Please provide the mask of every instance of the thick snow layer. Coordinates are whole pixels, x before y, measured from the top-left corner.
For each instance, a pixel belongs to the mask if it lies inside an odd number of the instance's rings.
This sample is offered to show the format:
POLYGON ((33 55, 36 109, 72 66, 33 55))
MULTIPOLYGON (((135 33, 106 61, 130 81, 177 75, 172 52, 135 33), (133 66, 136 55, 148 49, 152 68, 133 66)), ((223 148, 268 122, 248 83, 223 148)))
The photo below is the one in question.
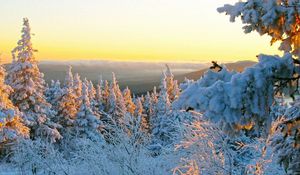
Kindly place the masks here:
POLYGON ((178 100, 173 103, 173 108, 180 109, 184 109, 193 108, 204 113, 204 116, 220 124, 223 129, 227 131, 233 131, 254 123, 257 124, 262 123, 267 126, 269 116, 268 112, 273 100, 274 91, 273 89, 275 81, 274 77, 292 77, 294 68, 293 63, 293 59, 290 54, 286 54, 283 58, 276 56, 259 55, 259 63, 250 68, 241 73, 230 72, 224 69, 220 72, 215 73, 210 71, 205 74, 204 77, 192 84, 182 92, 178 100))

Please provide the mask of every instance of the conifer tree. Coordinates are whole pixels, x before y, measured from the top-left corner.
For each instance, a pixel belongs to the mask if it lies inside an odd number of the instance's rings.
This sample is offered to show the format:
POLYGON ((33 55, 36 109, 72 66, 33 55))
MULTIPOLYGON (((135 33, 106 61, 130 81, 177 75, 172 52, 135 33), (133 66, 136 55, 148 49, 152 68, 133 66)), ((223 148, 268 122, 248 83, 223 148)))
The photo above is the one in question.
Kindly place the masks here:
POLYGON ((107 80, 105 80, 104 83, 104 88, 102 94, 102 96, 104 104, 105 111, 108 112, 109 110, 109 105, 110 89, 109 84, 107 80))
POLYGON ((124 117, 126 113, 126 108, 123 96, 118 84, 116 80, 115 74, 113 72, 112 76, 112 80, 109 91, 110 93, 108 101, 109 111, 108 111, 112 116, 115 121, 120 125, 124 122, 124 117))
POLYGON ((104 83, 102 79, 102 77, 101 75, 97 85, 96 92, 95 101, 97 105, 98 110, 100 111, 104 111, 105 107, 105 102, 103 98, 104 86, 103 88, 104 84, 104 83))
POLYGON ((75 96, 77 97, 81 97, 82 91, 82 82, 78 73, 76 73, 74 77, 74 88, 73 86, 75 96))
POLYGON ((62 125, 63 126, 65 130, 69 127, 72 127, 74 124, 74 120, 76 119, 77 109, 76 98, 71 88, 65 88, 64 91, 64 93, 58 102, 58 123, 62 125))
MULTIPOLYGON (((76 102, 76 97, 74 91, 73 93, 74 85, 70 80, 72 78, 66 78, 65 86, 63 89, 63 93, 58 102, 57 112, 58 111, 57 116, 58 114, 57 122, 63 126, 63 133, 70 131, 70 129, 74 126, 74 122, 76 118, 78 107, 77 109, 78 104, 76 102)), ((71 77, 72 73, 69 67, 66 77, 71 77)))
POLYGON ((78 112, 76 116, 75 129, 76 136, 82 138, 88 138, 94 141, 102 141, 102 137, 99 132, 99 130, 101 126, 100 116, 93 112, 91 106, 88 95, 88 89, 87 85, 83 82, 82 89, 82 95, 81 97, 82 103, 78 112))
POLYGON ((145 100, 143 104, 145 111, 146 115, 150 118, 154 115, 153 105, 152 98, 149 92, 148 91, 145 97, 145 100))
POLYGON ((130 89, 127 87, 126 90, 125 88, 123 92, 124 100, 127 111, 128 112, 132 115, 134 115, 136 106, 135 105, 132 100, 131 93, 130 89))
POLYGON ((167 64, 166 66, 167 70, 164 72, 163 76, 165 76, 166 82, 167 92, 169 96, 169 99, 171 103, 175 100, 176 100, 179 95, 180 91, 179 89, 177 80, 174 80, 174 76, 170 69, 170 68, 167 64))
POLYGON ((72 88, 74 86, 74 82, 72 70, 72 66, 69 66, 65 79, 64 86, 67 88, 72 88))
POLYGON ((58 103, 57 103, 59 99, 63 94, 63 88, 62 90, 60 82, 58 79, 57 81, 51 80, 51 84, 50 87, 47 88, 45 94, 47 101, 48 102, 51 104, 54 109, 56 109, 58 103))
POLYGON ((1 63, 1 59, 0 61, 0 148, 4 147, 4 144, 14 141, 20 137, 24 138, 28 138, 29 136, 29 128, 24 125, 23 122, 22 115, 19 111, 17 107, 15 107, 9 98, 9 95, 12 93, 13 89, 9 86, 5 84, 4 79, 6 75, 5 71, 2 66, 1 63))
POLYGON ((22 32, 22 36, 18 43, 17 47, 13 49, 12 54, 14 60, 10 67, 8 77, 9 84, 15 92, 11 94, 11 98, 14 104, 19 108, 21 112, 24 112, 26 121, 30 127, 31 131, 31 137, 41 137, 46 139, 50 139, 53 143, 54 142, 62 137, 56 129, 59 126, 51 121, 51 118, 53 118, 55 113, 51 108, 50 104, 46 102, 46 99, 44 95, 45 87, 45 83, 43 79, 43 74, 39 70, 37 61, 34 56, 35 51, 32 46, 31 39, 31 31, 28 19, 24 17, 22 32))
POLYGON ((95 103, 96 92, 96 89, 95 89, 93 84, 92 81, 88 81, 88 85, 87 83, 89 95, 89 99, 92 105, 93 107, 95 103))
POLYGON ((153 92, 151 94, 151 100, 152 106, 153 116, 156 116, 158 111, 157 110, 158 96, 156 88, 156 85, 153 89, 153 92))
POLYGON ((150 132, 149 131, 149 128, 150 122, 148 117, 150 116, 145 115, 143 105, 141 99, 142 98, 138 98, 135 100, 135 104, 136 108, 134 114, 136 118, 137 118, 140 123, 139 126, 140 124, 140 131, 146 133, 150 132))
POLYGON ((161 115, 166 114, 169 110, 171 105, 170 102, 168 93, 167 84, 167 80, 166 82, 167 78, 166 76, 163 72, 162 80, 161 78, 160 91, 159 96, 157 104, 157 111, 159 115, 161 115))

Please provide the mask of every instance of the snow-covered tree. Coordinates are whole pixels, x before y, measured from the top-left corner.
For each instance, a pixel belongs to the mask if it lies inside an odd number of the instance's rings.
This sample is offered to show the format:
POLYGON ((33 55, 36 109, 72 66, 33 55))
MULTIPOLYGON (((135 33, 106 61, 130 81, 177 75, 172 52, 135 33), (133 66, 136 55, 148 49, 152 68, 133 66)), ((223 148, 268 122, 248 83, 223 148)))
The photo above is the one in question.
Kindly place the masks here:
POLYGON ((58 102, 57 113, 57 119, 59 124, 63 126, 63 132, 61 133, 65 133, 66 131, 70 131, 70 128, 74 126, 74 122, 76 118, 77 112, 77 108, 76 97, 73 92, 72 87, 66 87, 62 90, 64 91, 62 96, 61 97, 58 102))
POLYGON ((127 111, 128 112, 132 115, 134 115, 136 106, 135 105, 132 100, 131 92, 129 88, 127 86, 127 88, 123 90, 123 95, 125 104, 127 111))
POLYGON ((69 66, 67 73, 65 78, 64 87, 68 88, 72 88, 74 86, 74 82, 72 70, 72 66, 69 66))
POLYGON ((109 84, 107 80, 105 80, 104 83, 104 88, 102 94, 103 101, 104 103, 105 111, 109 111, 109 101, 110 91, 109 84))
POLYGON ((24 125, 23 122, 22 115, 19 111, 13 104, 9 98, 9 95, 12 93, 13 89, 9 86, 5 84, 4 79, 6 74, 1 64, 1 59, 0 61, 0 149, 4 148, 4 144, 14 141, 20 137, 27 138, 29 137, 29 128, 24 125))
POLYGON ((63 88, 62 90, 60 82, 58 79, 57 81, 51 80, 51 84, 50 87, 47 88, 45 94, 47 101, 48 102, 52 105, 55 110, 56 108, 58 103, 59 97, 60 99, 63 93, 63 88))
POLYGON ((159 96, 156 106, 157 104, 157 110, 159 115, 162 115, 166 113, 170 110, 171 103, 170 103, 168 91, 167 86, 167 81, 166 81, 167 79, 164 73, 163 72, 162 80, 161 78, 160 91, 159 96))
POLYGON ((170 102, 173 102, 179 95, 180 91, 179 89, 177 80, 174 80, 174 76, 170 69, 170 68, 167 64, 166 66, 167 70, 164 72, 163 76, 165 76, 166 85, 167 91, 169 98, 170 102))
POLYGON ((152 93, 151 94, 151 100, 153 108, 152 107, 153 111, 153 116, 156 116, 158 111, 157 108, 158 98, 158 94, 156 89, 156 85, 153 89, 152 93))
POLYGON ((105 101, 103 97, 104 87, 104 83, 102 79, 102 76, 100 76, 100 78, 96 88, 96 92, 95 101, 97 105, 96 105, 99 111, 104 111, 105 107, 105 101))
POLYGON ((28 20, 27 18, 24 18, 23 23, 22 34, 21 39, 17 42, 17 47, 13 49, 12 54, 14 60, 10 66, 8 73, 7 81, 14 91, 11 95, 12 102, 25 114, 25 119, 31 130, 31 137, 37 137, 39 136, 50 139, 53 142, 61 137, 59 133, 56 128, 59 126, 54 123, 50 121, 54 116, 54 112, 51 108, 50 104, 46 102, 46 99, 44 95, 45 87, 45 83, 43 79, 43 74, 39 70, 37 61, 34 56, 35 51, 32 46, 31 39, 31 31, 28 20))
POLYGON ((298 98, 293 102, 291 103, 291 107, 287 109, 284 114, 279 118, 275 122, 274 126, 272 130, 273 132, 272 136, 271 143, 274 148, 274 151, 278 159, 277 160, 284 168, 287 174, 300 174, 300 163, 299 159, 300 151, 300 137, 299 133, 300 129, 300 99, 298 98))
POLYGON ((154 114, 154 112, 153 105, 154 107, 151 95, 148 91, 145 97, 144 103, 143 104, 146 116, 147 115, 150 119, 154 114))
POLYGON ((77 97, 81 97, 82 93, 82 82, 78 73, 76 73, 74 77, 74 82, 73 86, 74 84, 73 90, 74 88, 74 93, 77 97))
POLYGON ((136 106, 134 114, 135 117, 139 119, 137 120, 140 121, 140 131, 145 133, 149 133, 150 127, 150 119, 148 115, 146 115, 144 110, 143 103, 142 104, 141 98, 137 98, 135 101, 135 106, 136 106))
POLYGON ((152 118, 151 122, 152 126, 151 132, 152 138, 152 145, 166 146, 170 148, 174 146, 174 144, 178 144, 181 140, 182 139, 181 135, 184 123, 188 123, 192 121, 192 116, 187 112, 179 110, 169 110, 168 112, 163 114, 159 114, 153 118, 152 118))
POLYGON ((76 116, 75 127, 75 132, 77 137, 84 138, 88 138, 94 141, 102 141, 102 137, 99 131, 101 125, 100 116, 93 112, 91 106, 88 95, 88 89, 87 85, 83 82, 82 89, 82 95, 81 97, 82 103, 78 112, 76 116))
POLYGON ((109 109, 108 113, 112 115, 113 118, 120 126, 123 122, 123 120, 126 113, 126 108, 123 95, 116 80, 115 74, 113 72, 112 77, 112 81, 110 85, 108 104, 109 109))
POLYGON ((253 31, 257 31, 261 35, 267 34, 267 35, 271 36, 271 44, 277 41, 282 42, 279 49, 288 52, 293 52, 294 55, 300 56, 300 39, 299 35, 300 29, 300 4, 299 0, 267 0, 269 1, 261 0, 248 0, 246 1, 240 1, 233 5, 224 4, 224 7, 218 8, 218 11, 222 13, 224 12, 230 16, 230 21, 234 22, 236 17, 240 17, 244 25, 243 30, 244 28, 245 33, 249 33, 253 31))
POLYGON ((89 98, 92 108, 94 108, 96 104, 95 97, 96 99, 96 89, 95 89, 92 81, 88 81, 87 87, 88 85, 89 98))

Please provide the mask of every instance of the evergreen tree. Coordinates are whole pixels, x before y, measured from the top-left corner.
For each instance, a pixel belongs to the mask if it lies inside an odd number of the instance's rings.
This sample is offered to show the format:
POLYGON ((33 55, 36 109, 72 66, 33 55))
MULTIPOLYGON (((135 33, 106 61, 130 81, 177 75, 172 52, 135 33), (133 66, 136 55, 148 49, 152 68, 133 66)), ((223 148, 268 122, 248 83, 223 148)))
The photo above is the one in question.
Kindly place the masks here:
POLYGON ((94 87, 93 83, 91 82, 93 81, 88 81, 87 87, 88 85, 89 99, 90 101, 92 106, 96 105, 95 104, 96 90, 94 87))
POLYGON ((135 105, 132 100, 130 88, 129 90, 128 86, 125 90, 124 88, 123 94, 125 105, 127 110, 126 111, 130 113, 132 115, 134 115, 136 106, 135 105))
POLYGON ((126 108, 123 96, 118 84, 116 80, 115 74, 113 72, 112 76, 112 80, 109 91, 110 93, 108 101, 109 110, 109 114, 111 114, 113 118, 116 122, 117 124, 122 125, 123 122, 124 124, 124 117, 126 113, 126 108))
MULTIPOLYGON (((12 93, 13 89, 9 86, 5 84, 4 79, 6 74, 4 69, 3 69, 2 65, 0 65, 0 148, 3 148, 5 144, 14 141, 20 137, 27 138, 29 137, 29 128, 24 125, 23 122, 22 116, 18 109, 13 104, 9 98, 9 95, 12 93)), ((0 59, 0 64, 1 64, 1 60, 0 59)))
POLYGON ((61 138, 61 136, 57 130, 58 125, 52 122, 51 121, 51 117, 54 117, 54 112, 51 108, 51 104, 47 103, 44 95, 45 87, 45 83, 43 79, 43 74, 39 70, 37 63, 38 63, 34 56, 35 51, 32 46, 31 39, 31 30, 29 24, 28 19, 24 18, 23 22, 22 37, 18 42, 18 46, 12 50, 13 60, 14 60, 10 67, 8 77, 8 82, 15 92, 11 94, 11 98, 14 104, 19 108, 21 112, 24 112, 26 121, 31 130, 31 134, 32 138, 39 137, 50 139, 53 143, 56 140, 61 138))
POLYGON ((159 96, 157 104, 157 109, 158 115, 162 115, 167 113, 170 109, 171 106, 168 93, 167 84, 167 80, 166 82, 167 78, 166 76, 163 72, 162 80, 161 78, 160 91, 159 96))
POLYGON ((60 99, 63 94, 63 88, 62 90, 60 82, 58 79, 57 81, 51 80, 51 84, 50 87, 47 88, 45 94, 47 101, 48 102, 51 104, 54 109, 56 109, 58 103, 59 97, 60 99))
POLYGON ((74 77, 74 88, 73 86, 75 96, 77 97, 81 97, 82 93, 82 82, 78 73, 76 73, 74 77))
POLYGON ((149 92, 148 91, 145 97, 145 100, 143 104, 145 111, 146 115, 150 118, 154 115, 153 104, 152 98, 149 92))
POLYGON ((95 99, 97 106, 98 110, 100 111, 104 111, 105 107, 105 102, 103 98, 104 89, 103 85, 104 87, 104 83, 102 79, 102 76, 100 76, 99 82, 98 82, 96 90, 96 94, 95 99))
POLYGON ((100 116, 93 112, 91 106, 88 95, 88 89, 87 85, 83 82, 82 89, 82 95, 81 97, 82 103, 78 112, 76 116, 75 129, 76 136, 82 138, 88 138, 94 141, 102 141, 102 137, 100 134, 99 130, 101 126, 100 116))
POLYGON ((141 99, 142 98, 138 98, 135 100, 135 104, 136 108, 134 114, 136 118, 137 118, 140 123, 139 126, 140 124, 140 131, 146 133, 150 132, 149 131, 149 127, 150 129, 149 124, 150 126, 149 116, 145 115, 143 105, 141 99))
POLYGON ((74 82, 72 70, 72 66, 69 66, 67 73, 65 78, 64 87, 68 88, 72 88, 74 86, 74 82))
POLYGON ((153 116, 156 116, 158 111, 157 108, 158 99, 158 95, 156 89, 156 85, 153 89, 153 92, 151 94, 151 101, 153 108, 152 106, 153 116))
POLYGON ((107 113, 109 110, 109 105, 110 89, 109 84, 107 80, 105 80, 104 83, 104 88, 102 94, 103 101, 105 110, 107 113))
POLYGON ((74 94, 73 93, 71 88, 65 88, 64 91, 64 93, 60 99, 58 103, 58 123, 61 124, 66 130, 68 127, 72 127, 76 118, 77 110, 76 98, 74 94))
POLYGON ((167 70, 163 73, 163 77, 164 75, 166 80, 166 87, 170 102, 174 101, 175 100, 175 96, 173 90, 174 92, 174 85, 175 87, 174 80, 174 76, 171 71, 168 65, 166 65, 167 70))

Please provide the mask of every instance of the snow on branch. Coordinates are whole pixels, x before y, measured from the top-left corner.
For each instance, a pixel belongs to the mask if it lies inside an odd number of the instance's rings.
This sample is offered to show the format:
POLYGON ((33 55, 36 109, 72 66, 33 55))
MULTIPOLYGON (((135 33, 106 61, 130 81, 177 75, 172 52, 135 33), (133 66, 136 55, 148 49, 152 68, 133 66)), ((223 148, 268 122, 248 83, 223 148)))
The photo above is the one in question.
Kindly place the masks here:
POLYGON ((192 108, 204 113, 204 116, 217 123, 222 127, 222 129, 232 134, 241 129, 251 129, 254 125, 256 130, 263 128, 268 132, 271 121, 269 114, 269 110, 274 100, 274 87, 280 80, 273 78, 276 77, 293 77, 294 71, 294 64, 291 54, 286 54, 283 58, 276 56, 259 55, 259 63, 247 69, 243 73, 231 72, 225 68, 218 72, 209 71, 200 79, 187 87, 182 93, 178 100, 173 103, 173 108, 182 109, 192 108))

